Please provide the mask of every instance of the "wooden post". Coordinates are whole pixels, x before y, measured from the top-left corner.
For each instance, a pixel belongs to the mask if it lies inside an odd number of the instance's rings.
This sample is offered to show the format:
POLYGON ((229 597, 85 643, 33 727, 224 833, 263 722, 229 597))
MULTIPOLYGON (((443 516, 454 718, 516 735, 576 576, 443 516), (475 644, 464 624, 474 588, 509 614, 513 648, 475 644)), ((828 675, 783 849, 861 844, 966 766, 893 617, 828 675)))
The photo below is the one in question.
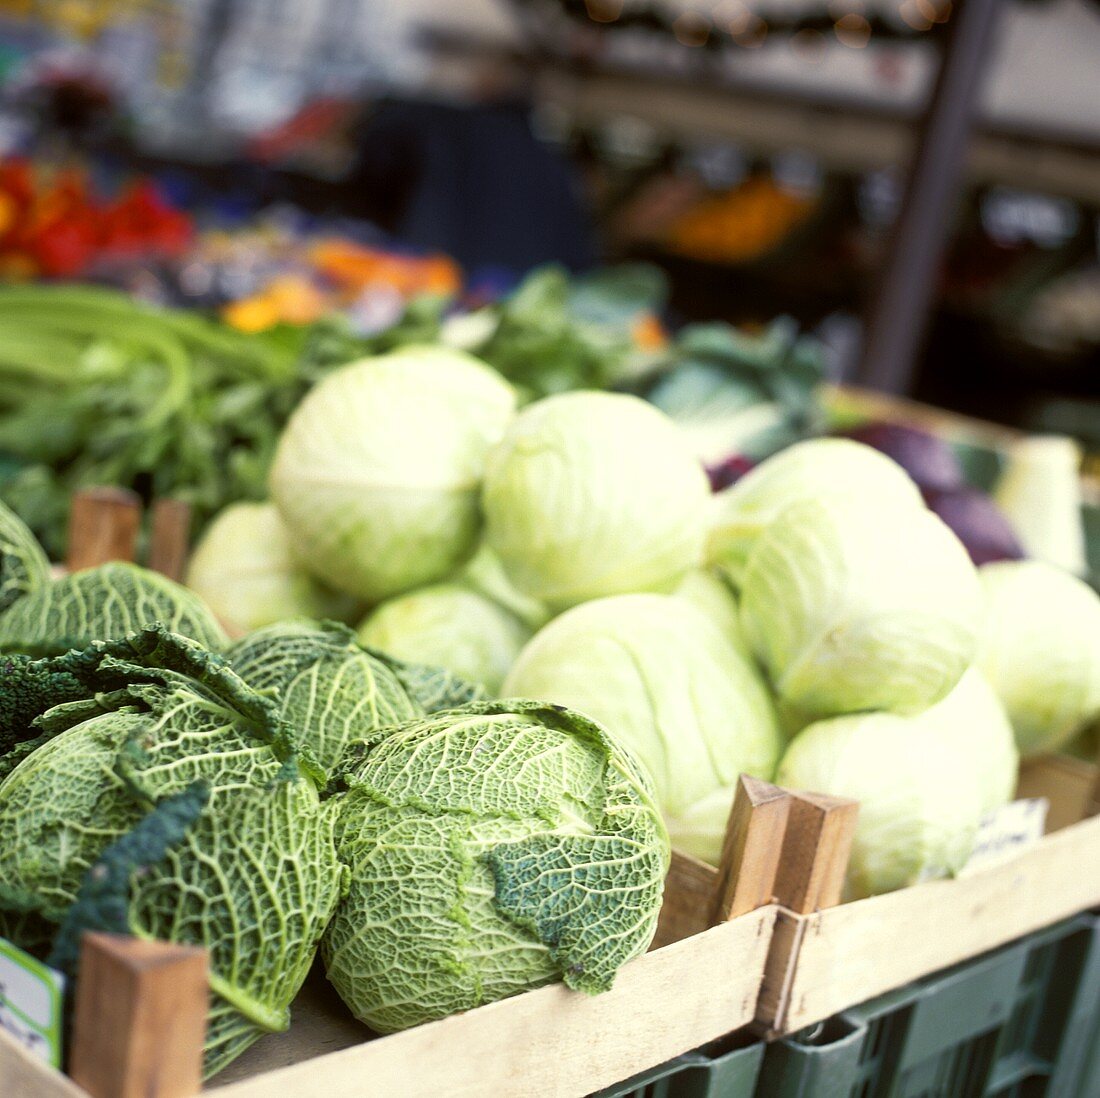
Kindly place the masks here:
POLYGON ((806 914, 839 904, 852 846, 858 812, 858 801, 805 793, 792 793, 787 827, 776 882, 776 893, 779 903, 795 913, 806 914))
POLYGON ((188 503, 175 499, 159 499, 153 509, 151 537, 148 564, 149 568, 177 581, 182 580, 186 564, 191 523, 191 508, 188 503))
POLYGON ((67 568, 72 572, 117 560, 130 561, 134 559, 141 514, 140 500, 134 492, 119 488, 102 487, 82 490, 73 496, 68 535, 67 568))
POLYGON ((203 1048, 208 1000, 206 951, 199 948, 91 932, 84 937, 77 988, 70 1075, 93 1098, 188 1098, 201 1090, 203 1048))
POLYGON ((768 782, 741 775, 727 825, 715 898, 714 922, 723 922, 773 902, 776 892, 776 880, 791 803, 791 795, 768 782))
POLYGON ((742 775, 736 788, 727 824, 720 869, 674 849, 665 888, 665 896, 653 949, 701 932, 709 927, 774 902, 776 894, 775 881, 787 816, 789 793, 765 782, 742 775))

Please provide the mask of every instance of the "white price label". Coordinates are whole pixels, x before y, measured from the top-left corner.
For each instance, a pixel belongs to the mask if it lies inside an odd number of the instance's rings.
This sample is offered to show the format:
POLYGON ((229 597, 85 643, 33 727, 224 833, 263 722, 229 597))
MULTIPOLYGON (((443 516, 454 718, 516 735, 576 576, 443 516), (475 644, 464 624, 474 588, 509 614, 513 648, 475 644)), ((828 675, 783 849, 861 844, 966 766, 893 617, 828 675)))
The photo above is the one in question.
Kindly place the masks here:
POLYGON ((1049 802, 1046 798, 1034 798, 1015 801, 986 815, 980 824, 973 851, 961 873, 968 874, 1012 858, 1038 842, 1044 834, 1049 802))
POLYGON ((5 940, 0 938, 0 1027, 27 1049, 58 1068, 61 1063, 61 1037, 64 976, 5 940))

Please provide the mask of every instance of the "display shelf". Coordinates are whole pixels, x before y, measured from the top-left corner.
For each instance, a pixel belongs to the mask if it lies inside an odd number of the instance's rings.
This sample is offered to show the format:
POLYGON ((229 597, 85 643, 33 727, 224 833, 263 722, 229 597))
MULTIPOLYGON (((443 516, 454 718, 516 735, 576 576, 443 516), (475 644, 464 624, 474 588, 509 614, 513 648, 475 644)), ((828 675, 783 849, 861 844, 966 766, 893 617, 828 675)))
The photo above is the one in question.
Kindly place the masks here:
MULTIPOLYGON (((433 32, 426 40, 449 63, 439 70, 440 88, 469 85, 468 63, 482 60, 507 65, 521 72, 534 100, 581 126, 594 127, 624 116, 651 126, 655 140, 724 140, 740 143, 759 153, 772 154, 795 148, 815 155, 826 169, 863 172, 905 163, 913 147, 919 112, 912 107, 876 102, 864 96, 825 95, 812 97, 804 90, 783 92, 744 80, 719 84, 701 72, 675 76, 572 63, 561 58, 534 55, 503 48, 495 41, 433 32)), ((1079 135, 1006 122, 982 126, 973 139, 967 163, 967 182, 977 185, 999 183, 1061 195, 1100 206, 1100 134, 1093 142, 1079 135)))

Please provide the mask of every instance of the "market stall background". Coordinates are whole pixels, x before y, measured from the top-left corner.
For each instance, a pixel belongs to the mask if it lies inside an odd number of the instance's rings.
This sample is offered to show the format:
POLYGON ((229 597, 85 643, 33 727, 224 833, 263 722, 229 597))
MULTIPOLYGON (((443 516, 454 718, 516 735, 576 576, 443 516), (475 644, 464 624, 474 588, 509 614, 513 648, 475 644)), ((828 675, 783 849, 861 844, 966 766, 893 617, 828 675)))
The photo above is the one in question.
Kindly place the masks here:
MULTIPOLYGON (((884 258, 920 104, 927 97, 950 8, 930 2, 830 10, 816 4, 740 6, 470 2, 441 13, 417 4, 224 2, 198 4, 9 4, 4 25, 8 73, 7 146, 14 151, 36 142, 43 111, 61 115, 76 145, 117 180, 144 166, 209 224, 239 225, 268 203, 287 202, 315 214, 358 217, 357 234, 450 255, 471 275, 507 285, 540 261, 557 260, 580 269, 600 260, 645 257, 671 274, 673 317, 761 324, 784 312, 823 329, 837 350, 837 371, 852 371, 859 326, 884 258)), ((936 403, 1033 429, 1094 433, 1097 330, 1090 313, 1097 268, 1097 135, 1089 79, 1100 36, 1100 15, 1083 0, 1007 4, 994 39, 975 137, 915 393, 936 403)), ((248 274, 238 266, 236 296, 247 293, 248 274)))
MULTIPOLYGON (((0 928, 70 977, 86 928, 203 944, 202 951, 85 937, 66 1069, 94 1098, 155 1078, 185 1094, 197 1089, 205 1024, 205 1073, 228 1095, 302 1086, 342 1093, 363 1077, 429 1094, 456 1077, 507 1094, 700 1087, 730 1097, 830 1084, 853 1093, 1092 1093, 1088 1040, 1100 1023, 1095 973, 1100 622, 1090 293, 1097 263, 1089 130, 1073 67, 1098 19, 1092 4, 1015 4, 996 29, 979 4, 696 6, 608 1, 463 5, 444 21, 419 5, 87 4, 8 4, 0 207, 0 500, 0 575, 0 641, 11 701, 0 729, 0 809, 14 840, 0 855, 0 928), (983 59, 1030 75, 988 84, 965 168, 939 80, 913 175, 902 170, 938 58, 946 71, 995 28, 983 59), (883 332, 880 283, 937 301, 916 372, 902 338, 887 382, 981 419, 851 387, 883 332), (146 954, 190 989, 168 1041, 148 1040, 157 1012, 127 1012, 156 990, 146 954), (923 249, 925 284, 905 253, 914 202, 952 231, 923 249), (740 1031, 634 1081, 617 1080, 733 1029, 740 1031), (91 797, 103 832, 69 832, 91 797), (73 784, 85 743, 105 761, 73 784), (255 812, 269 820, 261 842, 239 842, 255 812), (469 957, 438 950, 455 925, 469 957), (513 1051, 483 1062, 468 1050, 498 1044, 513 1051)), ((0 1068, 51 1095, 71 1084, 5 1043, 0 1068)), ((914 298, 897 332, 920 335, 924 309, 914 298)))

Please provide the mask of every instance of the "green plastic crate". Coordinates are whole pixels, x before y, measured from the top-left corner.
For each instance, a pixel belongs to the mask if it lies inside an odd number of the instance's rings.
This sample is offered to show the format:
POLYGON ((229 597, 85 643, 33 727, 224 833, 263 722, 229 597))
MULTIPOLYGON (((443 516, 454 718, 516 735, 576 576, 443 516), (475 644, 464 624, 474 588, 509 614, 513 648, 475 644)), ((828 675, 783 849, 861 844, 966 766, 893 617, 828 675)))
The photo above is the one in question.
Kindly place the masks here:
POLYGON ((766 1046, 754 1038, 735 1035, 679 1057, 667 1063, 600 1092, 591 1098, 754 1098, 766 1046))
POLYGON ((1100 1054, 1095 1050, 1100 1028, 1100 916, 1082 915, 973 961, 880 998, 770 1046, 762 1068, 759 1091, 760 1098, 1100 1098, 1100 1054))

